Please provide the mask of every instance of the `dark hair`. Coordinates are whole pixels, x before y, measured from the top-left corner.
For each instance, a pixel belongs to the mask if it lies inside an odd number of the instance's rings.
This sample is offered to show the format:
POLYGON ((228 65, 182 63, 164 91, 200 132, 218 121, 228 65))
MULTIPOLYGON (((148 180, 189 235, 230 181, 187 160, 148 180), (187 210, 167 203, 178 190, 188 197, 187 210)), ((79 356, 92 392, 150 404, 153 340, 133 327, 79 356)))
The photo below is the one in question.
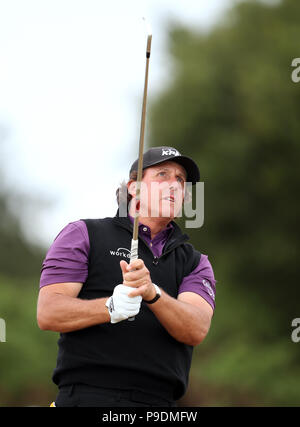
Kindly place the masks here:
MULTIPOLYGON (((128 190, 127 185, 129 181, 136 181, 137 179, 137 172, 138 171, 134 170, 130 173, 129 180, 126 184, 125 180, 122 182, 116 191, 116 195, 118 206, 120 206, 120 203, 126 203, 126 207, 128 208, 128 206, 132 198, 131 194, 129 194, 128 190)), ((144 171, 145 173, 144 169, 141 176, 144 177, 144 171)))

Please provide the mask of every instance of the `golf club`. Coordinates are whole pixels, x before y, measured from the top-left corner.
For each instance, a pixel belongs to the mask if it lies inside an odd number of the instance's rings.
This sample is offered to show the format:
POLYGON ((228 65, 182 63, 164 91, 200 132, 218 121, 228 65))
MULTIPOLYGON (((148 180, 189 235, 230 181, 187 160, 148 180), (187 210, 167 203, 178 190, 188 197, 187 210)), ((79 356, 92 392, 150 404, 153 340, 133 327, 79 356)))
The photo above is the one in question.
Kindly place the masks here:
MULTIPOLYGON (((143 166, 144 139, 145 131, 146 109, 147 98, 148 84, 148 79, 150 56, 151 50, 152 34, 152 30, 147 22, 144 17, 143 19, 145 22, 147 30, 146 62, 145 76, 143 98, 142 111, 140 133, 139 145, 138 168, 137 174, 136 195, 136 207, 139 203, 140 199, 141 185, 143 166)), ((130 262, 138 258, 138 232, 139 214, 139 210, 136 210, 135 213, 133 231, 133 235, 131 243, 130 262)), ((136 317, 131 317, 127 319, 132 322, 136 317)))

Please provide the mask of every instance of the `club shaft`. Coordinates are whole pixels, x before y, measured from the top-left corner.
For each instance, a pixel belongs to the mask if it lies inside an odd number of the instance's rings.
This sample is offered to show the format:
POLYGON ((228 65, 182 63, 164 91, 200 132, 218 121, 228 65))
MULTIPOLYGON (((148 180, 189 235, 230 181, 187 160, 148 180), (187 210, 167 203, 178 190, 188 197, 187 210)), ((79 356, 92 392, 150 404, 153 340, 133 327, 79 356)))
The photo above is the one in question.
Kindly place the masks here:
MULTIPOLYGON (((140 132, 139 147, 138 167, 137 176, 136 199, 136 207, 140 200, 141 184, 143 168, 143 163, 144 141, 145 132, 146 110, 147 99, 148 85, 148 78, 151 49, 152 34, 149 34, 147 39, 146 56, 146 61, 145 76, 143 98, 142 111, 140 132)), ((130 255, 130 262, 138 258, 138 231, 139 215, 139 211, 135 210, 135 214, 133 232, 130 255)), ((130 321, 135 321, 135 316, 127 318, 130 321)))
MULTIPOLYGON (((143 98, 142 111, 140 132, 139 147, 138 169, 137 174, 136 202, 136 206, 139 203, 140 199, 141 184, 143 168, 143 163, 144 141, 145 132, 146 110, 147 99, 148 85, 148 81, 149 67, 151 48, 152 35, 149 35, 147 39, 146 57, 146 61, 145 76, 143 98)), ((139 214, 138 210, 135 215, 134 221, 133 234, 133 240, 138 240, 138 230, 139 214)))

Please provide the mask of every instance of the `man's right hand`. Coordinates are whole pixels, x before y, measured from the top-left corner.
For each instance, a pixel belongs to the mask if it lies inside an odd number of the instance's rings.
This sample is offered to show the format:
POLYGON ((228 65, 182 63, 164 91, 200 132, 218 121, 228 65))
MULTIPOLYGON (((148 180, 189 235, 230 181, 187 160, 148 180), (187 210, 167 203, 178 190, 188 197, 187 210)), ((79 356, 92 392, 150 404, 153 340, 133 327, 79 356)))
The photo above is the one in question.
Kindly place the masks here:
POLYGON ((108 309, 111 319, 111 323, 117 323, 130 317, 133 317, 139 313, 140 308, 142 300, 142 296, 129 297, 128 294, 133 291, 130 287, 120 284, 114 288, 113 295, 107 300, 105 305, 108 309))

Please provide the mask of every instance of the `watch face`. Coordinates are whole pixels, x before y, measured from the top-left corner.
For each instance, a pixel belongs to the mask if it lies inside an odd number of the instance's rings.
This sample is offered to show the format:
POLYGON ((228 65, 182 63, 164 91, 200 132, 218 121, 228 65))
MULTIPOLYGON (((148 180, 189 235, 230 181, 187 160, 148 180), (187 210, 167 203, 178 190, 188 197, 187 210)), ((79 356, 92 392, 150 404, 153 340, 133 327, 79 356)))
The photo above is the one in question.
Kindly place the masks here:
POLYGON ((156 293, 159 295, 161 295, 161 290, 157 285, 153 284, 156 290, 156 293))

